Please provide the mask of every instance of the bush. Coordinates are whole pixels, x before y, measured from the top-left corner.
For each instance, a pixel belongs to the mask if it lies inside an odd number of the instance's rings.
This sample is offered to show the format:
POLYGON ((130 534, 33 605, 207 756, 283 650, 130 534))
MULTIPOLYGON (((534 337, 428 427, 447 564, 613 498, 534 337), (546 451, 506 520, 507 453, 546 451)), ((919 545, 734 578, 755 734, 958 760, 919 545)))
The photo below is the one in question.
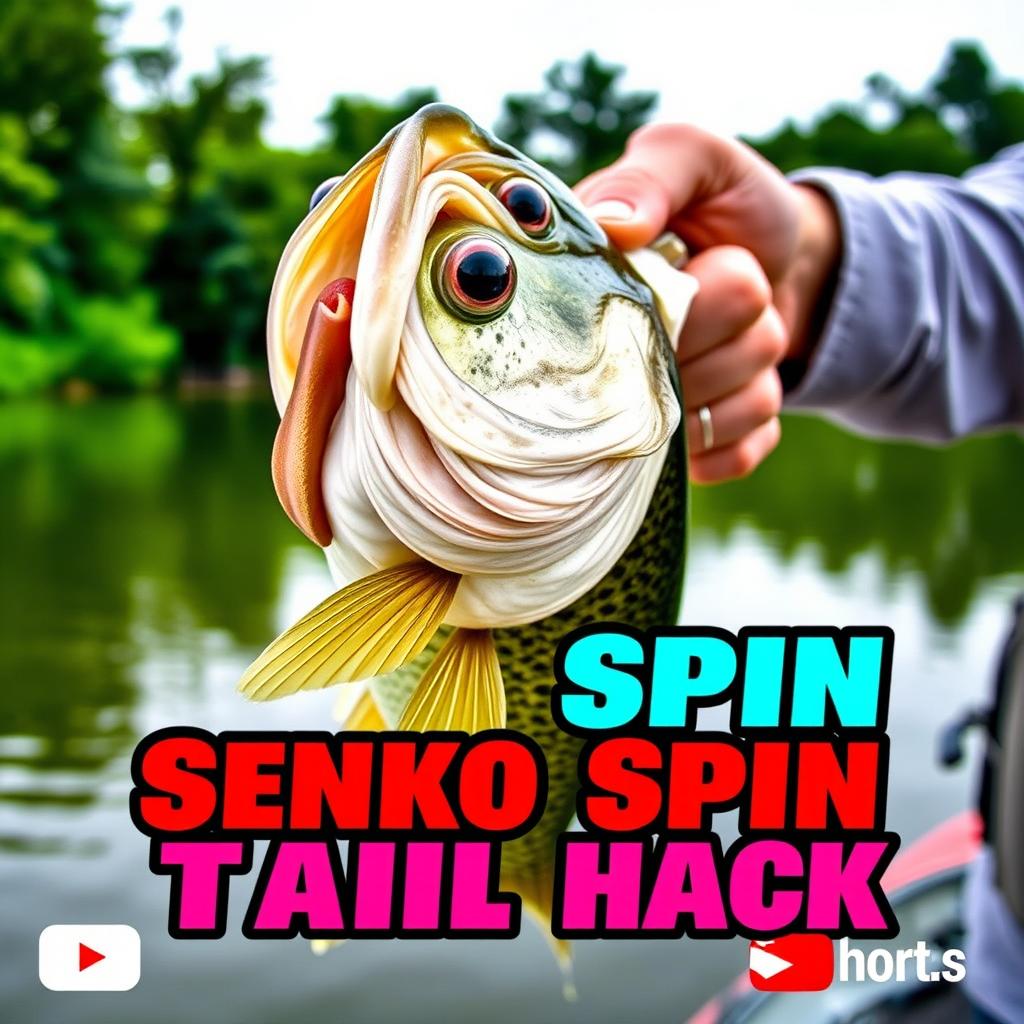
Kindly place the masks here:
POLYGON ((136 390, 153 388, 161 383, 180 358, 180 340, 175 331, 155 320, 155 297, 149 292, 137 292, 122 300, 105 297, 81 298, 70 294, 61 301, 61 308, 67 323, 67 332, 24 334, 0 326, 0 397, 13 397, 50 390, 71 379, 80 378, 104 390, 136 390))
POLYGON ((52 336, 20 334, 0 324, 0 397, 17 397, 49 390, 67 377, 75 359, 74 346, 68 340, 52 336))
POLYGON ((157 321, 155 296, 148 292, 137 292, 122 300, 106 297, 93 297, 73 301, 66 311, 77 351, 73 373, 103 389, 114 390, 148 389, 157 386, 180 358, 180 339, 175 330, 157 321))

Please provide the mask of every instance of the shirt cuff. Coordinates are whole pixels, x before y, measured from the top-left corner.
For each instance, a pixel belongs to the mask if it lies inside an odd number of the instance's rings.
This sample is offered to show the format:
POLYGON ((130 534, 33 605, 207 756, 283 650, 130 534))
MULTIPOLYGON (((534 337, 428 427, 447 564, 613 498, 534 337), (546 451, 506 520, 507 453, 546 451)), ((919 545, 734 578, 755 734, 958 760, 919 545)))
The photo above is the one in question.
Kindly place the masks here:
POLYGON ((885 205, 884 191, 878 189, 873 179, 857 172, 811 168, 794 173, 790 180, 819 188, 835 205, 842 231, 842 256, 833 300, 820 337, 806 370, 784 399, 787 408, 827 410, 841 419, 857 420, 860 408, 881 390, 899 367, 901 346, 892 342, 907 336, 900 321, 912 319, 918 287, 914 278, 913 235, 885 205), (902 258, 894 259, 891 253, 900 253, 902 258))

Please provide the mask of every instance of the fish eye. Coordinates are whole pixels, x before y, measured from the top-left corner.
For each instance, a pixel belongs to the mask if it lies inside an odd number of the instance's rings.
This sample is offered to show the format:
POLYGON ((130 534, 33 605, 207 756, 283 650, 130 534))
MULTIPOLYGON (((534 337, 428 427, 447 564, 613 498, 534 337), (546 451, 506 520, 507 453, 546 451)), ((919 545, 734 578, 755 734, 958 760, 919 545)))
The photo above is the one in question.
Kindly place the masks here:
POLYGON ((516 177, 503 182, 497 192, 498 199, 527 233, 534 236, 544 235, 550 228, 552 223, 552 210, 550 198, 542 188, 531 180, 523 177, 516 177))
POLYGON ((341 180, 341 176, 335 176, 325 180, 312 193, 309 206, 310 211, 316 207, 334 186, 341 180))
POLYGON ((515 290, 516 278, 515 265, 508 251, 496 241, 487 237, 477 236, 455 242, 444 255, 440 271, 441 294, 453 312, 475 319, 488 319, 495 316, 507 306, 515 290))

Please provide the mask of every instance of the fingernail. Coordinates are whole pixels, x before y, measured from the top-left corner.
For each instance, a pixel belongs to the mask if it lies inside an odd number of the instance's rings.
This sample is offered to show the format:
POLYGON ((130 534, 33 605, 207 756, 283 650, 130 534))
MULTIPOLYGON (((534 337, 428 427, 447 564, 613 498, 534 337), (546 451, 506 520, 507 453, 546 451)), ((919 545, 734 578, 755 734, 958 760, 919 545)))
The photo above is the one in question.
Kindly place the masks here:
POLYGON ((588 212, 595 220, 616 221, 628 221, 632 219, 635 211, 633 206, 628 202, 617 199, 604 199, 588 207, 588 212))

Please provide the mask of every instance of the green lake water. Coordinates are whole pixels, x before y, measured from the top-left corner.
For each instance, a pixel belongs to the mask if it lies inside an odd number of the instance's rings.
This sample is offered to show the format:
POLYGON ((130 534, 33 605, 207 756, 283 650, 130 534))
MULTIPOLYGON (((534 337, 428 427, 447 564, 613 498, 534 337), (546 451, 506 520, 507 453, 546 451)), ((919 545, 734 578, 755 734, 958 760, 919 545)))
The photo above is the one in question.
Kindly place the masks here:
MULTIPOLYGON (((529 925, 515 942, 356 942, 316 959, 303 941, 248 942, 237 931, 252 879, 235 882, 227 937, 218 942, 175 942, 166 935, 167 881, 148 874, 146 840, 135 832, 127 815, 130 752, 140 735, 167 724, 192 724, 207 728, 329 728, 333 694, 320 692, 265 706, 247 705, 233 690, 239 674, 259 648, 331 589, 323 559, 286 520, 273 495, 268 462, 277 416, 267 399, 149 398, 64 404, 46 401, 0 405, 0 532, 3 548, 0 618, 3 682, 0 693, 0 1019, 18 1024, 216 1021, 252 1024, 397 1021, 680 1022, 745 964, 745 944, 653 941, 580 943, 574 960, 579 1001, 564 1003, 558 972, 541 936, 529 925), (126 994, 56 994, 42 988, 36 975, 36 937, 48 923, 132 923, 142 935, 143 975, 139 987, 126 994)), ((963 706, 983 697, 1012 594, 1024 587, 1024 528, 1018 497, 1024 473, 1024 444, 1014 437, 986 437, 940 451, 857 439, 818 421, 790 418, 779 451, 749 481, 695 492, 684 620, 692 624, 889 624, 897 631, 890 727, 892 750, 888 824, 908 842, 969 803, 977 757, 953 773, 938 770, 934 755, 936 730, 963 706)))

